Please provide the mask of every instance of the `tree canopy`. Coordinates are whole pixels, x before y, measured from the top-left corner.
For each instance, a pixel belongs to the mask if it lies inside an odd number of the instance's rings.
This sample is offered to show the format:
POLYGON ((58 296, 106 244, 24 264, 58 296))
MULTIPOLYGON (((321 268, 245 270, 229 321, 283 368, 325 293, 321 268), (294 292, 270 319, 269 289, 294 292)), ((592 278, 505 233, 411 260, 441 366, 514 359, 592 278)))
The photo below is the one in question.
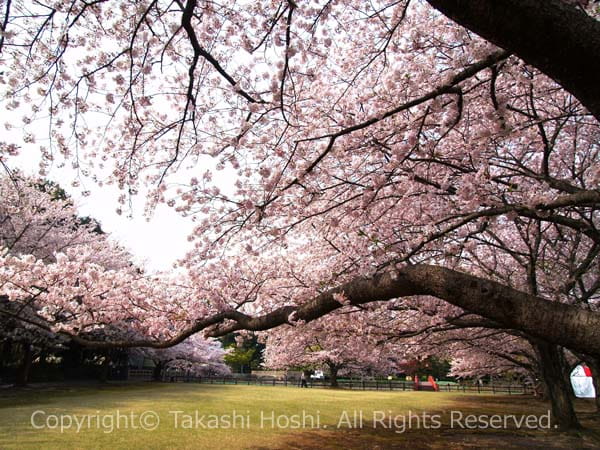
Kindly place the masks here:
POLYGON ((413 301, 436 307, 439 320, 465 315, 475 324, 511 330, 594 357, 600 356, 600 317, 598 306, 600 234, 598 230, 600 89, 595 77, 600 59, 600 28, 597 7, 586 1, 545 0, 377 1, 276 2, 123 1, 4 2, 0 48, 5 69, 0 76, 3 107, 21 117, 4 126, 23 129, 22 142, 0 142, 3 165, 19 152, 40 152, 43 176, 54 163, 70 164, 83 178, 121 187, 120 211, 137 192, 147 192, 149 210, 162 201, 197 223, 189 254, 180 262, 177 276, 145 277, 127 267, 98 266, 82 252, 56 250, 50 261, 35 253, 3 254, 0 292, 5 301, 35 306, 36 317, 23 318, 11 310, 3 313, 87 345, 101 347, 170 347, 198 332, 216 337, 237 330, 266 330, 282 325, 300 326, 336 310, 360 310, 367 303, 390 301, 398 311, 413 301), (136 336, 97 339, 83 331, 106 328, 106 319, 136 323, 136 336))

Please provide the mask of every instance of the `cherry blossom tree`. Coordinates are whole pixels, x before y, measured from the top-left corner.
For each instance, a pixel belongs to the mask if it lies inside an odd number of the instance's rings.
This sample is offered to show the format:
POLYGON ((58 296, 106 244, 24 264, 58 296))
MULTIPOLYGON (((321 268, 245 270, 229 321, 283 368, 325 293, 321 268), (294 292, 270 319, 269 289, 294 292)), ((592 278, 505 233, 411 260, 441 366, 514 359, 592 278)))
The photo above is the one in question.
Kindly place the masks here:
MULTIPOLYGON (((170 10, 158 2, 122 4, 118 15, 102 2, 87 4, 61 2, 32 6, 16 2, 5 5, 3 52, 13 65, 4 78, 10 108, 33 105, 24 122, 25 128, 50 107, 50 139, 43 150, 47 161, 61 156, 76 157, 82 174, 108 166, 102 159, 114 162, 113 180, 133 191, 144 180, 158 183, 153 199, 170 201, 186 214, 207 213, 198 228, 198 259, 214 258, 226 243, 233 250, 260 251, 273 241, 282 246, 311 232, 352 258, 338 256, 333 272, 362 277, 390 269, 412 272, 410 278, 443 278, 441 285, 478 280, 427 266, 446 237, 463 238, 487 221, 511 213, 578 230, 591 240, 596 236, 592 225, 572 215, 589 215, 595 201, 593 156, 596 123, 574 100, 546 77, 455 25, 421 2, 403 2, 366 9, 335 3, 315 8, 283 3, 279 9, 260 3, 232 8, 189 1, 170 10), (208 172, 178 190, 168 190, 167 179, 184 156, 190 161, 208 154, 241 173, 235 194, 221 193, 208 172), (345 244, 330 238, 349 226, 359 236, 345 244), (335 23, 352 24, 356 33, 337 32, 335 23), (99 116, 106 116, 107 127, 90 128, 88 117, 100 124, 99 116), (108 52, 95 52, 93 46, 106 40, 108 52), (215 85, 222 89, 218 98, 210 92, 215 85), (36 51, 45 55, 31 64, 36 51), (298 204, 304 205, 302 215, 296 214, 298 204), (213 127, 224 132, 206 134, 213 127)), ((591 345, 593 334, 572 333, 585 319, 564 314, 552 331, 542 328, 540 320, 520 314, 518 320, 490 307, 466 303, 429 285, 434 294, 521 329, 576 347, 591 345)), ((596 20, 572 6, 553 0, 547 14, 565 14, 594 31, 596 20)), ((558 316, 557 307, 521 297, 520 306, 558 316)), ((484 286, 501 297, 514 296, 495 285, 484 286)), ((335 285, 350 279, 338 275, 325 281, 335 285)), ((555 31, 571 38, 572 27, 555 31)), ((590 104, 584 93, 575 93, 585 105, 590 104)), ((5 145, 5 152, 15 152, 14 146, 5 145)), ((540 67, 562 83, 547 67, 540 67)), ((530 58, 514 47, 527 62, 530 58)))
MULTIPOLYGON (((152 334, 157 325, 147 321, 153 317, 164 321, 163 314, 151 310, 150 303, 158 304, 177 300, 174 291, 184 291, 184 285, 178 286, 172 279, 170 287, 165 287, 166 281, 146 276, 130 260, 130 255, 103 233, 94 221, 79 218, 75 206, 57 186, 12 173, 0 179, 0 243, 1 253, 0 284, 3 295, 0 299, 0 307, 3 313, 2 328, 4 341, 20 344, 23 349, 22 366, 19 372, 18 384, 24 384, 35 352, 65 344, 69 340, 60 330, 68 329, 95 339, 133 339, 152 334), (125 293, 130 289, 137 290, 136 296, 144 295, 143 303, 137 303, 125 293)), ((188 364, 197 368, 224 372, 220 344, 195 337, 167 351, 155 351, 154 355, 163 365, 188 364)))
MULTIPOLYGON (((595 77, 600 61, 600 27, 595 6, 586 1, 549 0, 359 1, 217 3, 189 1, 87 2, 4 2, 0 50, 7 69, 0 77, 2 106, 23 118, 5 125, 23 130, 22 142, 1 142, 2 161, 24 148, 42 153, 42 174, 56 161, 69 164, 84 177, 121 187, 120 210, 140 190, 150 190, 148 208, 163 201, 197 222, 190 254, 181 263, 186 279, 152 281, 128 271, 103 271, 70 251, 47 265, 24 255, 3 258, 3 293, 10 302, 42 297, 50 307, 41 314, 50 328, 88 346, 170 347, 201 331, 216 336, 243 329, 260 331, 284 324, 302 325, 346 306, 420 296, 435 305, 438 298, 487 323, 532 338, 555 378, 557 345, 598 359, 600 318, 597 308, 598 204, 600 91, 595 77), (144 339, 91 339, 82 332, 103 326, 105 320, 127 320, 144 327, 144 339), (501 255, 509 255, 526 272, 514 271, 501 255), (54 320, 57 311, 68 311, 69 323, 54 320), (223 186, 221 173, 235 177, 234 186, 223 186), (195 172, 189 179, 181 179, 182 169, 195 172)), ((562 426, 577 426, 572 413, 560 417, 562 426)))
POLYGON ((367 314, 346 312, 328 316, 311 322, 303 326, 284 326, 267 333, 265 341, 264 364, 267 368, 286 369, 292 367, 323 367, 328 370, 331 387, 337 387, 338 373, 353 373, 388 374, 397 372, 403 357, 401 349, 370 334, 369 319, 367 314))
POLYGON ((226 353, 219 341, 212 339, 205 339, 198 335, 194 335, 185 341, 167 349, 140 348, 131 351, 138 352, 144 356, 152 359, 155 365, 154 376, 155 380, 163 380, 166 373, 171 370, 179 370, 199 376, 218 375, 225 375, 230 374, 230 370, 223 360, 226 353))
POLYGON ((101 231, 99 224, 92 219, 80 217, 75 207, 60 187, 50 182, 26 177, 16 172, 11 172, 0 179, 0 245, 3 249, 3 255, 30 255, 45 262, 56 261, 56 253, 64 253, 72 249, 87 248, 87 260, 114 270, 131 266, 131 255, 101 231))
MULTIPOLYGON (((2 257, 18 257, 22 256, 38 258, 41 264, 54 261, 57 253, 72 250, 85 252, 86 260, 111 268, 123 268, 131 265, 127 252, 109 240, 101 232, 99 225, 88 219, 78 217, 76 210, 59 187, 51 183, 25 177, 17 173, 10 173, 0 179, 0 246, 2 257)), ((53 331, 35 326, 31 321, 36 316, 38 305, 33 306, 32 301, 20 302, 11 302, 3 297, 0 301, 2 309, 11 313, 9 317, 4 316, 1 322, 3 346, 12 347, 16 344, 21 347, 21 363, 17 375, 17 384, 21 385, 26 384, 31 363, 36 354, 51 348, 61 348, 67 342, 67 338, 56 335, 53 331), (27 320, 19 320, 22 316, 27 320)))

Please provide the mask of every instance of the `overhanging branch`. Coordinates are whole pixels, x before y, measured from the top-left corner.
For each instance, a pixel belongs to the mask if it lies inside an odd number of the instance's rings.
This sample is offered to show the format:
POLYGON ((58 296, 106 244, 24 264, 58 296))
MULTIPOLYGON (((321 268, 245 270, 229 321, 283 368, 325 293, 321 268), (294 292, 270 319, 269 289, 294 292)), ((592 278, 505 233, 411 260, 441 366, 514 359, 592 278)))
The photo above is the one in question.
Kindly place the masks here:
POLYGON ((420 295, 428 295, 438 298, 495 322, 508 329, 518 330, 538 338, 587 354, 600 355, 600 313, 537 297, 496 282, 442 267, 422 264, 406 267, 397 271, 376 274, 372 277, 360 277, 321 294, 298 306, 283 306, 263 315, 253 317, 235 310, 225 311, 200 320, 173 338, 164 341, 150 340, 128 341, 93 341, 61 331, 82 345, 101 348, 124 347, 142 347, 165 348, 178 344, 193 334, 203 331, 209 336, 220 336, 236 330, 262 331, 298 321, 310 322, 344 306, 332 296, 343 292, 353 305, 420 295))
POLYGON ((600 84, 597 77, 600 72, 600 23, 564 0, 426 0, 434 7, 459 24, 473 31, 492 43, 515 54, 553 79, 576 97, 600 120, 600 84))

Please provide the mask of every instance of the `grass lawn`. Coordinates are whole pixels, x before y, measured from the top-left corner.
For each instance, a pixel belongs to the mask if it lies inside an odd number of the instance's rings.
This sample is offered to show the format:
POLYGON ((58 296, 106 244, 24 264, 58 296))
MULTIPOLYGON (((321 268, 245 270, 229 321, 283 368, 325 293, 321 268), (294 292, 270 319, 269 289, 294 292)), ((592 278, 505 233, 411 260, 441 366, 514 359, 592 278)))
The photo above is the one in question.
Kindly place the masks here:
POLYGON ((465 430, 466 416, 472 414, 489 416, 494 414, 535 415, 533 421, 548 414, 548 405, 529 397, 513 396, 473 395, 458 393, 353 391, 275 387, 145 383, 134 385, 81 386, 0 391, 0 449, 91 448, 129 449, 170 448, 230 449, 243 448, 441 448, 600 448, 600 423, 592 414, 592 402, 577 403, 587 430, 580 433, 567 434, 545 429, 518 429, 509 419, 509 429, 465 430), (61 418, 67 429, 53 428, 61 418))

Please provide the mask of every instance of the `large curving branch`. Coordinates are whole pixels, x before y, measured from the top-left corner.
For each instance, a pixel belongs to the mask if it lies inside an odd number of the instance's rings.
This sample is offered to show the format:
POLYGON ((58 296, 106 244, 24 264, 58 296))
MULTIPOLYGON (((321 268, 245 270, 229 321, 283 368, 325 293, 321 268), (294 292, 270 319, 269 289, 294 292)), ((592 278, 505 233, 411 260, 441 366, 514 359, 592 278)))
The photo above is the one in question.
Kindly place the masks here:
POLYGON ((429 4, 459 24, 473 31, 492 43, 513 53, 529 64, 537 68, 557 82, 581 101, 581 103, 600 121, 600 84, 597 77, 600 72, 600 22, 590 17, 586 13, 562 0, 427 0, 429 4))
POLYGON ((342 307, 333 295, 343 292, 346 298, 354 305, 420 295, 427 295, 444 300, 467 311, 493 321, 506 328, 523 332, 534 337, 594 356, 600 356, 600 313, 537 297, 496 282, 439 266, 420 264, 385 273, 379 273, 372 277, 359 277, 338 287, 325 292, 297 306, 283 306, 263 315, 253 317, 235 310, 225 311, 200 320, 173 338, 165 341, 145 340, 95 341, 63 331, 59 333, 66 335, 81 345, 100 348, 131 347, 167 348, 177 344, 194 334, 203 331, 207 336, 218 337, 237 330, 262 331, 298 321, 312 321, 342 307))
MULTIPOLYGON (((343 306, 333 298, 333 294, 343 292, 350 302, 355 305, 377 301, 385 301, 395 298, 419 295, 429 295, 440 299, 497 323, 506 328, 521 331, 535 337, 573 349, 582 347, 595 354, 600 353, 600 313, 595 312, 537 297, 496 282, 439 266, 425 265, 407 266, 399 271, 379 274, 371 278, 358 278, 344 285, 320 295, 301 305, 296 309, 287 307, 285 313, 295 311, 295 320, 311 321, 343 306)), ((250 318, 236 324, 218 327, 209 334, 215 336, 240 329, 263 330, 288 322, 285 320, 275 324, 268 314, 255 319, 250 318)))

